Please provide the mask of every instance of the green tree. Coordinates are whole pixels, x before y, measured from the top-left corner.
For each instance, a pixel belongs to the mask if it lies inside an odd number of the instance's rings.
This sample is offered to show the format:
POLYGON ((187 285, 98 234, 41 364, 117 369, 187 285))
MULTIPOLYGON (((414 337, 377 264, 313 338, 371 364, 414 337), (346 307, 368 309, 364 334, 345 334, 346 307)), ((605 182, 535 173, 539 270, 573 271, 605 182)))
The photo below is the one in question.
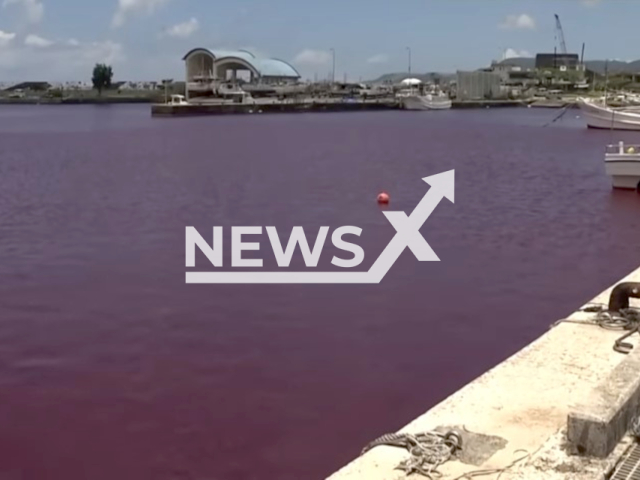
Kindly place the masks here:
POLYGON ((93 87, 98 90, 99 95, 101 95, 103 89, 110 88, 112 80, 113 74, 112 67, 105 64, 96 64, 93 71, 93 75, 92 79, 93 87))

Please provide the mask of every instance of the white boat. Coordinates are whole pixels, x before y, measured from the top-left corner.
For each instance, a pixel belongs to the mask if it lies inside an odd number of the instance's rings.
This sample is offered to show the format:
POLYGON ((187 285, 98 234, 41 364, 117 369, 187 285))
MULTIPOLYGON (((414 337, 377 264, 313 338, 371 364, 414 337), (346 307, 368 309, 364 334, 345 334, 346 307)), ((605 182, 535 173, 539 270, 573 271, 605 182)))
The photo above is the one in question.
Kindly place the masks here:
POLYGON ((234 102, 239 103, 248 103, 253 99, 249 93, 243 90, 241 86, 233 83, 222 83, 215 88, 215 93, 220 97, 227 99, 233 99, 234 102))
POLYGON ((640 130, 640 107, 634 106, 615 108, 606 105, 604 98, 600 99, 592 99, 578 98, 577 103, 582 112, 582 116, 584 117, 589 128, 623 130, 640 130))
POLYGON ((640 145, 626 145, 620 141, 618 145, 608 145, 605 154, 605 168, 607 175, 611 177, 613 188, 640 190, 640 145))
POLYGON ((421 111, 430 110, 445 110, 452 108, 452 103, 448 96, 441 91, 437 90, 437 87, 426 87, 421 80, 414 78, 407 78, 400 83, 401 87, 396 96, 401 103, 404 109, 421 111))
POLYGON ((402 101, 404 108, 408 110, 444 110, 452 108, 452 101, 444 94, 432 94, 430 93, 425 95, 416 94, 403 96, 402 101))
POLYGON ((185 98, 185 96, 181 95, 171 95, 169 103, 169 105, 174 106, 184 106, 189 105, 185 98))

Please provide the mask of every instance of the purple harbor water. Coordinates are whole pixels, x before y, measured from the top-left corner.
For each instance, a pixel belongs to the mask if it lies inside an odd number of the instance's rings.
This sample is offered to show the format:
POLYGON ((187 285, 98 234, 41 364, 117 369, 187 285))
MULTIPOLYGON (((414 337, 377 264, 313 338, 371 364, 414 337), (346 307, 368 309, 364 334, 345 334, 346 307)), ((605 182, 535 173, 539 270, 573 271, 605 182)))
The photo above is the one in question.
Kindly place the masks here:
MULTIPOLYGON (((574 110, 547 128, 558 110, 497 109, 427 113, 402 112, 262 115, 152 120, 148 106, 1 106, 0 119, 0 479, 169 480, 321 479, 351 460, 374 437, 399 428, 544 332, 546 328, 639 265, 640 195, 612 191, 602 163, 605 144, 622 140, 638 142, 638 134, 587 130, 574 110), (185 226, 194 226, 208 239, 213 226, 223 226, 228 247, 230 226, 273 225, 287 239, 292 227, 301 224, 313 239, 320 226, 359 225, 365 260, 360 269, 367 270, 395 233, 374 200, 382 189, 391 193, 391 210, 411 211, 429 188, 420 178, 452 169, 456 170, 456 203, 442 201, 421 231, 442 262, 420 262, 406 249, 380 285, 185 285, 185 226)), ((268 268, 277 268, 265 233, 260 254, 268 268)), ((336 250, 328 242, 317 269, 326 271, 336 250)), ((198 256, 197 270, 208 270, 205 256, 198 256)), ((291 268, 304 267, 298 251, 291 268)))

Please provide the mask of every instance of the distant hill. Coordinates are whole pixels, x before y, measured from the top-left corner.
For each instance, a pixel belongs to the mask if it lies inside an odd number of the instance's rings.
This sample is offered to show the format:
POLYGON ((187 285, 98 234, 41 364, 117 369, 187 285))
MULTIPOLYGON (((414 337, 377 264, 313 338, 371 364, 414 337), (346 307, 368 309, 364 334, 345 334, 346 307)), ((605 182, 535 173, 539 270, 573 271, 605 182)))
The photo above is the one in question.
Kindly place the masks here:
MULTIPOLYGON (((366 83, 398 83, 408 77, 420 79, 424 82, 434 81, 434 78, 439 78, 445 82, 455 79, 456 73, 440 73, 434 72, 421 74, 415 73, 399 72, 385 74, 374 80, 366 83)), ((625 72, 626 73, 636 73, 640 74, 640 60, 629 62, 610 60, 608 63, 608 71, 612 74, 625 72)), ((535 58, 523 57, 505 59, 498 63, 518 66, 524 69, 531 69, 535 68, 535 58)), ((606 60, 589 60, 585 62, 587 69, 604 76, 606 60)))
MULTIPOLYGON (((629 73, 640 73, 640 59, 632 62, 626 62, 614 60, 610 60, 608 63, 608 71, 613 74, 622 72, 629 73)), ((531 69, 535 68, 535 58, 530 58, 520 57, 518 58, 512 58, 501 61, 500 64, 506 64, 519 66, 524 69, 531 69)), ((585 63, 587 69, 602 75, 605 73, 605 66, 607 62, 604 60, 587 60, 585 63)))

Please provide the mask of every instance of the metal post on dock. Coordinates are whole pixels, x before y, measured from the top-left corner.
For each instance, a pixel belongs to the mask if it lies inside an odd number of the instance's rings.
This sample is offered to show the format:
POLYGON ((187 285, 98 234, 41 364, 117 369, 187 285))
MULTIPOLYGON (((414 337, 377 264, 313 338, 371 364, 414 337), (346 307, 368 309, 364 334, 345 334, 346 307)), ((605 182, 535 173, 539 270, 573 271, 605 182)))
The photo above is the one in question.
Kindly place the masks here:
POLYGON ((173 81, 173 79, 163 79, 162 82, 164 84, 165 88, 165 104, 169 103, 168 102, 168 87, 173 81))

